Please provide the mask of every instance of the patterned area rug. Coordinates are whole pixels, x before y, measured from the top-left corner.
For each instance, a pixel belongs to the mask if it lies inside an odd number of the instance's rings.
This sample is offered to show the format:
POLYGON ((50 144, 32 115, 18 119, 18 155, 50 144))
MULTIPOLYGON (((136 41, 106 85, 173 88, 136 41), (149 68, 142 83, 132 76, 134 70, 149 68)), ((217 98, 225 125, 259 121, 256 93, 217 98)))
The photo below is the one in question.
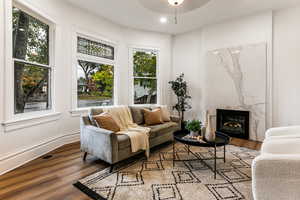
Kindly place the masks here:
MULTIPOLYGON (((126 161, 126 163, 120 163, 112 173, 109 173, 109 168, 103 170, 87 177, 79 181, 74 185, 93 199, 124 200, 188 200, 196 199, 207 200, 233 200, 252 199, 251 184, 251 161, 258 155, 258 151, 248 149, 229 145, 226 148, 226 163, 221 160, 217 160, 217 178, 214 180, 214 174, 212 170, 200 161, 183 161, 175 162, 175 168, 172 164, 172 145, 167 145, 151 152, 151 156, 147 161, 146 158, 135 159, 135 161, 126 161)), ((206 158, 213 157, 213 149, 196 147, 189 148, 196 154, 188 154, 184 145, 180 144, 176 144, 176 159, 187 159, 206 158)), ((223 157, 223 147, 217 149, 217 157, 223 157)), ((206 161, 210 167, 214 164, 213 160, 206 161)))

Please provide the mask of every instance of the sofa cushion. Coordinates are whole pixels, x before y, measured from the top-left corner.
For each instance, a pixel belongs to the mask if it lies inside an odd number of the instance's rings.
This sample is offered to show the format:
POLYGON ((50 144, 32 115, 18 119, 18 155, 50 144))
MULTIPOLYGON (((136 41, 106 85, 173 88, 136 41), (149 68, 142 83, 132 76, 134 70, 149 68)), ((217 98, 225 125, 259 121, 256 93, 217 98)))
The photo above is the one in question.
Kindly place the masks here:
MULTIPOLYGON (((150 135, 150 147, 151 145, 151 138, 154 138, 166 133, 170 133, 168 132, 179 130, 180 128, 178 124, 173 122, 168 122, 163 124, 150 126, 142 125, 143 126, 151 128, 150 135)), ((130 139, 127 135, 126 135, 119 134, 118 136, 117 134, 118 146, 119 149, 124 149, 130 147, 131 144, 130 139)))
POLYGON ((144 120, 143 109, 147 109, 147 107, 137 106, 129 106, 130 110, 131 110, 131 114, 133 119, 133 122, 139 125, 144 124, 144 120))
POLYGON ((149 126, 145 125, 143 126, 146 126, 150 128, 151 128, 150 134, 150 138, 156 137, 160 135, 168 132, 175 131, 179 130, 180 128, 178 124, 173 122, 167 122, 162 124, 149 126))
POLYGON ((164 106, 159 107, 161 108, 162 118, 164 122, 170 122, 171 121, 170 114, 170 113, 167 106, 164 105, 164 106))

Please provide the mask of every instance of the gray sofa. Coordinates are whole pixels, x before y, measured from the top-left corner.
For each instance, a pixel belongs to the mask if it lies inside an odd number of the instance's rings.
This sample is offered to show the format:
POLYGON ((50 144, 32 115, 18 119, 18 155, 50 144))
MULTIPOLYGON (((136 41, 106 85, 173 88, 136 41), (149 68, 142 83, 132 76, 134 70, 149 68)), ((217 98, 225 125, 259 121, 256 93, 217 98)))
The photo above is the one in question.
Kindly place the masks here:
MULTIPOLYGON (((87 153, 97 157, 102 160, 112 165, 118 162, 128 158, 142 152, 136 152, 134 154, 131 150, 131 145, 129 137, 126 135, 115 134, 114 132, 104 129, 98 128, 90 118, 89 116, 83 116, 81 119, 81 149, 84 153, 84 160, 86 159, 87 153)), ((149 140, 150 148, 166 142, 173 140, 173 132, 180 129, 180 121, 178 117, 172 117, 170 122, 166 122, 162 124, 151 126, 147 126, 151 128, 149 140)), ((143 109, 149 107, 133 106, 129 106, 132 116, 134 123, 135 123, 141 126, 145 126, 144 124, 143 109)), ((100 108, 95 109, 90 109, 90 116, 100 114, 104 111, 100 108)))

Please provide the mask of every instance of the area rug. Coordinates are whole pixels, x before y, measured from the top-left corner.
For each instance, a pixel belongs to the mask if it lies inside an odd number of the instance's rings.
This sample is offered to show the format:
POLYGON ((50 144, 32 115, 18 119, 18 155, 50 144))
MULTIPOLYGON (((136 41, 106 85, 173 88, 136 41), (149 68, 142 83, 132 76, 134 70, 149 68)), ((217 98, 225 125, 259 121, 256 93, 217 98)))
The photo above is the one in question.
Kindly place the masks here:
MULTIPOLYGON (((143 158, 135 158, 135 160, 128 161, 121 163, 110 173, 108 168, 80 180, 73 185, 93 199, 122 200, 190 200, 196 199, 207 200, 233 200, 252 199, 251 184, 251 164, 253 159, 258 155, 258 151, 256 151, 231 145, 227 145, 226 160, 225 164, 222 159, 217 161, 217 177, 215 180, 213 171, 201 161, 197 160, 176 162, 173 168, 172 159, 173 157, 171 144, 155 150, 151 155, 149 159, 143 158)), ((189 148, 196 154, 188 154, 185 146, 181 144, 176 144, 176 159, 187 160, 187 159, 208 158, 213 157, 213 149, 196 147, 189 148)), ((217 156, 223 157, 223 148, 217 148, 217 156)), ((213 166, 213 160, 207 160, 206 164, 213 166)))

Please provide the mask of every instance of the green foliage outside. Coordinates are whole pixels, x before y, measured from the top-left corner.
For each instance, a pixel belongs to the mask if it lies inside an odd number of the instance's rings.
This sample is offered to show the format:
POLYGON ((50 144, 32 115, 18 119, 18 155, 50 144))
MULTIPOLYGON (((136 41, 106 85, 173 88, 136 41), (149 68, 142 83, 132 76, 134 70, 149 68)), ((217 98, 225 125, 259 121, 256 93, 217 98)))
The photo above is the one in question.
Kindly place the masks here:
POLYGON ((34 62, 42 64, 49 64, 49 44, 48 46, 49 38, 49 27, 48 25, 29 15, 16 8, 13 8, 13 39, 14 57, 16 58, 23 59, 27 61, 34 62), (17 45, 21 43, 23 45, 17 45))
MULTIPOLYGON (((25 61, 48 65, 49 63, 49 47, 48 43, 49 31, 49 26, 34 18, 17 8, 13 8, 13 23, 13 57, 25 61)), ((48 109, 50 105, 49 104, 48 77, 50 73, 48 69, 34 64, 27 64, 20 62, 14 62, 15 70, 15 113, 23 113, 25 110, 26 103, 33 102, 46 102, 46 109, 48 109)))
POLYGON ((106 65, 90 62, 79 60, 78 63, 84 73, 85 77, 80 77, 78 80, 78 98, 81 100, 100 100, 111 99, 113 96, 113 86, 114 81, 113 66, 109 65, 106 65))
POLYGON ((156 94, 157 88, 156 72, 157 60, 157 56, 155 52, 151 52, 151 51, 147 52, 143 51, 135 51, 133 57, 134 73, 134 77, 136 77, 134 81, 134 85, 137 86, 143 87, 143 88, 148 90, 146 100, 139 100, 140 97, 135 94, 135 103, 139 103, 146 104, 156 103, 156 99, 155 102, 151 102, 152 97, 156 94))
POLYGON ((134 72, 134 76, 137 77, 156 77, 156 71, 157 57, 155 53, 154 52, 136 51, 135 51, 133 56, 134 72))
POLYGON ((102 65, 101 70, 102 71, 98 71, 92 75, 92 79, 95 83, 97 88, 101 91, 101 95, 107 97, 112 97, 113 91, 113 77, 112 66, 106 65, 102 65))

